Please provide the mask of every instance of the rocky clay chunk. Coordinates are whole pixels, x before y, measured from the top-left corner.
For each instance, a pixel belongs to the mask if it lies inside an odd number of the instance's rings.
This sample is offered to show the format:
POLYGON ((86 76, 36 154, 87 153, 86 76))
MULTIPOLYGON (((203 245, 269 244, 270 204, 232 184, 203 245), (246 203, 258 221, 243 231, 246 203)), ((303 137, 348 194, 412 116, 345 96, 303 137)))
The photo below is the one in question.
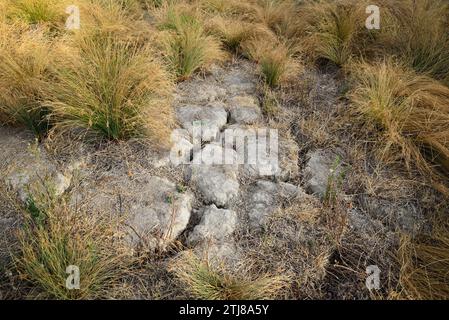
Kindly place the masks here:
POLYGON ((220 145, 210 145, 206 146, 200 153, 195 154, 192 162, 193 164, 188 166, 186 172, 186 180, 192 183, 202 195, 206 204, 214 204, 220 207, 226 207, 232 199, 237 196, 239 189, 239 183, 237 179, 238 170, 236 165, 228 165, 222 164, 223 154, 225 153, 230 155, 230 159, 235 158, 235 151, 228 149, 223 149, 220 145))
POLYGON ((231 210, 219 209, 214 205, 211 205, 204 210, 200 223, 195 227, 193 231, 188 238, 188 244, 195 244, 207 240, 212 240, 219 241, 224 239, 230 236, 234 231, 236 227, 237 221, 237 216, 235 212, 231 210))
POLYGON ((205 142, 209 142, 215 140, 222 128, 226 125, 228 116, 223 103, 215 103, 213 104, 204 106, 192 105, 187 105, 176 108, 176 115, 183 128, 187 129, 189 133, 192 137, 200 138, 205 142))
POLYGON ((262 117, 262 113, 256 100, 253 96, 236 96, 231 99, 228 103, 229 108, 230 112, 230 118, 231 122, 239 124, 255 124, 261 121, 262 117))
POLYGON ((307 156, 308 161, 304 170, 304 178, 307 191, 320 197, 324 197, 329 184, 329 180, 332 176, 335 179, 341 179, 343 169, 338 160, 338 156, 330 152, 323 150, 316 150, 308 153, 307 156))
POLYGON ((14 130, 10 131, 5 128, 0 128, 0 144, 2 147, 2 151, 0 155, 0 165, 3 172, 1 179, 15 192, 21 201, 26 202, 33 193, 32 189, 44 186, 48 188, 57 196, 62 194, 70 187, 72 175, 68 167, 64 172, 58 170, 56 166, 50 159, 44 149, 39 145, 30 137, 22 133, 18 133, 14 130))
POLYGON ((124 229, 126 234, 126 240, 130 247, 134 248, 142 244, 151 249, 158 247, 162 248, 174 241, 186 228, 190 219, 194 195, 189 191, 180 191, 176 184, 166 179, 143 173, 131 178, 124 173, 112 173, 100 179, 87 182, 81 190, 76 190, 72 197, 72 203, 80 203, 93 214, 107 212, 112 215, 126 216, 124 229))

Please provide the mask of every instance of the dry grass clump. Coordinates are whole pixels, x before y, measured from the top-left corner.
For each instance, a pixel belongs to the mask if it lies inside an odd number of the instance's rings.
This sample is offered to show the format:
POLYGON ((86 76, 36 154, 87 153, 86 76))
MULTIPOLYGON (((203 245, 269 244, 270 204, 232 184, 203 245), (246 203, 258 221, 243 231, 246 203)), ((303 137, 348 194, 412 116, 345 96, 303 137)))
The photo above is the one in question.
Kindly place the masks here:
POLYGON ((118 222, 109 220, 108 215, 93 214, 89 212, 75 210, 66 203, 64 199, 57 199, 52 195, 51 188, 44 187, 29 198, 24 213, 24 226, 18 235, 19 244, 18 251, 14 256, 14 265, 21 278, 30 284, 28 296, 39 298, 62 299, 94 299, 111 297, 117 292, 119 285, 133 262, 125 247, 120 245, 118 222), (79 267, 80 275, 80 287, 76 290, 69 290, 66 286, 66 281, 69 276, 66 272, 66 268, 71 265, 79 267))
POLYGON ((193 4, 187 2, 179 1, 177 2, 169 2, 165 3, 160 7, 156 9, 151 11, 151 13, 155 18, 158 29, 162 30, 166 30, 179 31, 184 27, 188 25, 193 25, 198 26, 202 24, 201 16, 202 18, 201 12, 198 7, 193 4))
POLYGON ((103 34, 108 35, 112 34, 125 40, 139 41, 143 43, 151 38, 151 30, 150 25, 143 20, 143 12, 135 1, 125 1, 103 0, 99 1, 95 0, 84 0, 79 3, 81 22, 81 31, 85 32, 91 30, 100 36, 103 34))
POLYGON ((48 88, 47 103, 56 122, 56 129, 73 130, 79 129, 91 134, 113 140, 143 137, 148 137, 156 144, 164 144, 169 134, 172 121, 171 96, 172 85, 171 78, 148 45, 142 47, 139 43, 131 41, 124 41, 114 36, 89 34, 77 36, 72 46, 65 48, 66 55, 61 58, 55 66, 53 71, 55 82, 48 88))
POLYGON ((4 1, 0 1, 0 22, 5 22, 5 21, 7 18, 6 10, 7 6, 7 3, 4 1))
POLYGON ((251 19, 254 22, 261 23, 272 31, 282 39, 292 38, 296 35, 297 29, 298 10, 298 6, 295 1, 287 0, 256 0, 253 6, 254 10, 251 19))
MULTIPOLYGON (((151 44, 143 42, 150 37, 141 37, 145 32, 138 31, 136 26, 142 26, 142 21, 138 20, 140 7, 136 1, 114 1, 110 0, 94 1, 78 1, 82 18, 82 30, 52 38, 45 28, 30 29, 25 23, 2 23, 0 69, 0 120, 4 123, 16 125, 25 125, 40 137, 44 136, 49 128, 49 113, 57 124, 55 129, 86 130, 90 133, 113 140, 150 136, 154 144, 165 144, 172 121, 170 98, 173 80, 162 63, 157 58, 160 54, 150 48, 151 44)), ((51 3, 43 1, 35 2, 45 7, 51 3)), ((33 9, 35 5, 27 2, 33 9)))
POLYGON ((228 17, 241 17, 248 18, 254 14, 254 7, 252 1, 228 0, 198 0, 198 4, 200 8, 204 11, 209 14, 218 15, 228 17))
POLYGON ((206 8, 219 15, 211 18, 207 24, 209 31, 220 38, 227 49, 234 53, 240 53, 258 63, 265 82, 272 87, 276 87, 283 83, 298 70, 298 64, 295 58, 298 52, 297 43, 292 36, 294 32, 286 29, 292 21, 293 12, 296 12, 296 4, 290 1, 277 1, 273 0, 259 1, 250 1, 245 3, 245 7, 239 13, 238 6, 232 3, 225 3, 215 0, 202 2, 203 7, 206 3, 206 8))
POLYGON ((259 300, 276 298, 281 291, 287 286, 289 280, 287 276, 281 275, 263 274, 256 276, 252 276, 248 270, 241 270, 232 272, 223 267, 212 265, 206 260, 198 257, 193 253, 186 251, 177 258, 169 268, 187 288, 187 289, 194 298, 208 300, 259 300))
POLYGON ((315 59, 321 58, 329 60, 339 66, 345 65, 354 55, 358 55, 360 49, 369 37, 364 32, 364 20, 366 17, 364 5, 358 2, 350 0, 344 0, 342 1, 326 1, 310 2, 302 9, 301 14, 303 19, 304 39, 304 50, 315 59), (365 37, 361 37, 362 33, 365 37))
POLYGON ((401 264, 400 281, 402 289, 401 296, 408 299, 433 300, 444 300, 449 299, 449 276, 448 272, 449 268, 449 225, 446 217, 441 221, 436 221, 434 233, 430 236, 422 237, 418 239, 413 239, 408 236, 403 236, 401 240, 401 246, 399 250, 399 260, 401 264))
POLYGON ((344 0, 334 1, 321 0, 316 2, 308 2, 298 8, 298 14, 301 20, 289 24, 291 30, 288 34, 299 39, 305 52, 314 59, 323 58, 331 61, 342 67, 353 57, 384 57, 388 55, 396 55, 418 72, 429 75, 444 82, 448 82, 449 38, 447 30, 449 7, 444 1, 433 1, 427 0, 421 1, 403 0, 392 3, 388 1, 383 1, 377 4, 381 9, 381 21, 380 30, 368 30, 364 27, 367 16, 365 9, 370 3, 363 1, 344 0))
POLYGON ((192 3, 180 2, 164 5, 154 11, 159 28, 167 31, 161 36, 168 59, 174 67, 174 71, 181 80, 189 77, 196 71, 204 68, 214 61, 220 61, 225 57, 221 48, 220 42, 232 53, 242 54, 260 63, 261 71, 267 82, 272 86, 277 86, 288 78, 296 69, 296 64, 293 57, 298 51, 294 41, 284 36, 283 28, 288 24, 284 19, 291 19, 292 12, 286 13, 287 8, 293 10, 295 5, 289 1, 285 2, 269 1, 237 3, 233 1, 206 0, 192 3))
POLYGON ((410 168, 412 164, 420 169, 425 173, 433 177, 435 181, 440 181, 441 172, 449 171, 449 110, 447 102, 449 98, 449 89, 445 86, 432 79, 407 70, 396 63, 389 60, 383 62, 372 64, 363 63, 355 64, 352 68, 354 87, 349 96, 358 112, 366 122, 366 126, 370 131, 380 129, 383 147, 378 150, 380 158, 386 161, 397 160, 401 157, 410 168))
POLYGON ((279 110, 279 104, 280 106, 279 100, 277 96, 276 91, 272 90, 268 85, 264 85, 263 89, 262 90, 263 94, 262 105, 262 110, 265 116, 271 119, 275 117, 278 114, 279 110))
POLYGON ((264 38, 260 39, 255 38, 245 42, 243 46, 244 50, 249 57, 260 65, 260 69, 265 81, 269 86, 274 87, 278 86, 287 80, 299 70, 299 64, 294 58, 292 50, 285 44, 277 42, 272 42, 277 40, 271 38, 265 39, 264 38))
POLYGON ((7 12, 7 16, 14 20, 18 20, 31 25, 42 24, 47 25, 50 27, 60 27, 65 22, 65 1, 51 0, 3 0, 6 4, 7 12))
POLYGON ((385 7, 384 14, 384 21, 381 26, 381 33, 379 39, 382 53, 397 55, 417 72, 429 75, 448 84, 449 82, 449 37, 448 33, 449 11, 449 5, 444 1, 436 0, 438 1, 425 0, 419 1, 403 0, 393 4, 388 1, 381 6, 385 7))
POLYGON ((43 91, 48 75, 48 71, 51 61, 51 43, 44 35, 42 31, 30 31, 25 26, 17 24, 9 25, 2 23, 0 25, 0 121, 5 124, 25 126, 39 137, 44 136, 47 131, 49 126, 47 116, 48 110, 42 106, 43 95, 43 91))
POLYGON ((220 42, 214 38, 205 34, 201 27, 187 26, 175 33, 167 33, 164 35, 163 42, 166 52, 166 58, 179 80, 184 80, 189 78, 197 71, 208 68, 213 62, 219 61, 224 58, 224 54, 221 48, 220 42))
POLYGON ((220 16, 217 16, 209 21, 207 25, 207 30, 211 33, 217 36, 224 44, 228 50, 234 53, 241 53, 241 45, 243 42, 248 40, 261 31, 257 27, 250 23, 239 20, 235 18, 224 18, 220 16))
POLYGON ((114 6, 116 5, 123 9, 126 12, 134 11, 135 12, 139 12, 141 9, 141 5, 139 0, 95 0, 93 1, 98 2, 104 6, 114 6))
POLYGON ((197 71, 207 69, 212 63, 223 60, 225 55, 221 48, 221 43, 213 36, 207 35, 203 25, 196 11, 188 6, 178 5, 169 5, 163 7, 157 11, 158 22, 158 26, 161 30, 159 38, 162 45, 163 53, 170 65, 173 72, 181 81, 189 78, 197 71))

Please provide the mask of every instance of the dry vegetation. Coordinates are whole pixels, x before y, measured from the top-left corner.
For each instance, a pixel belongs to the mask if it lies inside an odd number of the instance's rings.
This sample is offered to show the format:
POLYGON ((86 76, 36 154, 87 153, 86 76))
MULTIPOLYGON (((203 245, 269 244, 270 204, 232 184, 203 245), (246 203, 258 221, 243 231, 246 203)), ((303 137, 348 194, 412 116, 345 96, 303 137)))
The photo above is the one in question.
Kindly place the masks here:
POLYGON ((197 299, 214 300, 252 300, 271 299, 276 298, 279 294, 288 284, 290 280, 287 276, 280 274, 268 274, 257 275, 249 270, 241 268, 233 271, 226 270, 226 267, 213 265, 206 259, 197 257, 194 253, 189 252, 185 252, 177 257, 169 269, 180 279, 181 283, 185 285, 191 296, 197 299))
MULTIPOLYGON (((377 167, 400 167, 403 174, 435 188, 436 198, 446 202, 449 194, 449 7, 443 0, 421 0, 381 1, 382 15, 381 29, 369 32, 364 26, 366 2, 349 0, 327 1, 259 0, 171 0, 71 0, 81 8, 82 26, 80 30, 64 30, 66 1, 40 0, 0 0, 0 122, 5 125, 26 127, 42 140, 48 135, 64 135, 69 132, 83 138, 87 136, 95 141, 140 139, 158 147, 166 146, 174 122, 171 101, 172 91, 177 82, 187 80, 199 72, 207 72, 211 65, 235 58, 249 59, 258 64, 263 85, 264 115, 280 122, 279 103, 303 106, 293 118, 314 146, 333 145, 332 136, 345 125, 337 120, 347 121, 349 117, 333 116, 340 111, 311 109, 310 92, 303 92, 309 83, 300 73, 307 68, 330 68, 345 87, 337 98, 345 104, 342 113, 350 113, 352 143, 345 146, 363 154, 359 158, 374 156, 377 167)), ((40 203, 33 199, 27 208, 19 210, 26 217, 15 262, 21 277, 33 288, 28 294, 34 297, 73 298, 104 298, 136 262, 118 254, 114 231, 88 212, 75 212, 65 203, 40 203), (62 268, 69 261, 76 261, 88 276, 86 290, 72 296, 61 286, 66 276, 62 268)), ((329 260, 332 253, 325 251, 317 261, 302 261, 306 266, 299 270, 290 265, 292 278, 276 275, 280 268, 255 272, 250 268, 238 271, 216 269, 189 252, 168 268, 196 299, 246 299, 323 297, 310 291, 319 290, 313 286, 301 292, 302 283, 326 271, 324 260, 329 260)), ((382 298, 449 299, 447 208, 443 207, 434 217, 441 227, 422 237, 403 236, 400 248, 392 254, 401 266, 398 281, 382 298)), ((278 225, 273 221, 274 238, 262 243, 258 254, 254 253, 252 259, 260 264, 282 250, 278 225)), ((351 251, 355 258, 357 249, 344 248, 349 236, 343 231, 332 239, 335 252, 351 251)), ((328 218, 328 207, 320 208, 323 218, 311 217, 307 227, 316 232, 328 232, 316 227, 316 220, 328 218)), ((293 227, 297 217, 289 208, 280 219, 287 219, 293 227)), ((296 243, 292 256, 301 257, 301 244, 296 243)), ((333 202, 339 202, 338 195, 333 194, 333 202)), ((358 275, 363 271, 352 265, 358 275)))
POLYGON ((89 212, 74 209, 67 204, 64 199, 56 199, 51 193, 51 188, 40 188, 46 191, 41 194, 35 193, 35 197, 28 199, 28 203, 23 213, 25 218, 23 229, 18 234, 18 251, 13 262, 21 280, 28 284, 31 289, 28 295, 33 298, 66 299, 89 299, 110 298, 115 295, 119 296, 122 289, 120 285, 124 278, 130 271, 134 259, 126 249, 120 245, 120 233, 118 221, 110 221, 105 214, 89 212), (80 283, 80 290, 67 290, 66 285, 67 274, 65 269, 71 265, 79 266, 79 271, 83 276, 80 283))

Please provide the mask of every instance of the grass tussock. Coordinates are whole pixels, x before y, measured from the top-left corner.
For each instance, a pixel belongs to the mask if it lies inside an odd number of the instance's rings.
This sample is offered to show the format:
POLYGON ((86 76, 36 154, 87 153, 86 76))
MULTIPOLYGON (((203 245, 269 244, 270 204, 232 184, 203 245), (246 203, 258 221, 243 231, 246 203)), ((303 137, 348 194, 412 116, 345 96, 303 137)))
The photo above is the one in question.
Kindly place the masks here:
POLYGON ((289 279, 286 276, 265 274, 254 277, 250 276, 248 271, 242 270, 234 273, 212 265, 208 261, 201 259, 191 252, 184 252, 173 264, 170 269, 186 287, 194 298, 208 300, 250 300, 273 299, 286 287, 289 279))
POLYGON ((51 0, 4 0, 8 9, 7 14, 10 19, 21 21, 31 25, 43 24, 52 27, 57 27, 63 25, 65 18, 65 1, 51 0))
POLYGON ((0 22, 4 23, 6 21, 7 17, 6 11, 7 5, 7 3, 3 1, 0 1, 0 22))
POLYGON ((142 20, 143 13, 140 7, 135 1, 97 0, 86 0, 79 4, 81 20, 81 28, 84 33, 90 30, 97 33, 97 35, 113 35, 121 38, 125 40, 142 41, 151 38, 150 34, 152 31, 149 25, 142 20))
POLYGON ((258 63, 260 67, 260 71, 264 79, 265 83, 271 87, 276 87, 280 85, 298 72, 300 65, 294 58, 291 50, 287 45, 280 43, 274 43, 268 39, 260 39, 254 38, 244 43, 244 50, 250 58, 258 63))
POLYGON ((284 40, 288 37, 293 37, 297 18, 298 6, 294 1, 286 0, 282 1, 276 0, 259 0, 255 1, 253 13, 251 20, 262 24, 268 28, 284 40))
POLYGON ((118 6, 126 12, 139 12, 141 9, 141 5, 140 0, 95 0, 104 6, 113 6, 117 5, 118 6))
POLYGON ((224 52, 222 51, 220 42, 214 38, 205 34, 202 28, 190 25, 183 28, 176 32, 168 32, 163 35, 163 42, 166 58, 178 80, 184 80, 190 78, 195 72, 206 69, 213 63, 224 59, 224 52))
POLYGON ((425 74, 447 83, 448 79, 448 59, 449 37, 447 33, 447 24, 449 20, 449 7, 446 2, 425 0, 421 1, 405 0, 393 2, 383 1, 377 4, 381 9, 381 21, 380 30, 374 30, 368 31, 365 27, 365 20, 367 16, 365 9, 369 3, 349 0, 329 1, 324 0, 316 2, 309 2, 298 9, 298 15, 302 17, 301 21, 292 22, 289 35, 300 39, 305 53, 314 59, 322 58, 331 61, 339 66, 344 66, 353 58, 367 58, 391 56, 398 56, 406 64, 419 73, 425 74))
POLYGON ((206 69, 214 62, 222 61, 225 57, 224 51, 222 50, 220 41, 214 37, 207 34, 203 24, 201 21, 197 11, 188 6, 184 6, 168 5, 158 10, 156 14, 158 18, 158 27, 161 31, 158 37, 165 57, 171 67, 172 71, 180 81, 190 78, 195 72, 206 69))
POLYGON ((389 2, 382 4, 385 8, 384 13, 384 20, 379 37, 380 44, 383 48, 382 53, 398 55, 405 63, 419 73, 428 75, 447 84, 449 83, 449 38, 447 26, 449 21, 449 6, 447 2, 438 0, 434 1, 427 0, 417 1, 405 0, 393 5, 389 2))
POLYGON ((413 239, 405 235, 401 241, 401 246, 399 250, 399 258, 401 265, 400 281, 402 289, 401 296, 407 299, 432 300, 445 300, 449 298, 449 283, 448 279, 449 261, 449 226, 447 221, 438 225, 432 236, 419 239, 413 239))
POLYGON ((381 132, 383 147, 378 150, 380 157, 385 161, 397 160, 398 156, 404 160, 408 167, 416 166, 427 175, 434 177, 437 181, 441 181, 440 173, 449 170, 449 111, 447 103, 449 96, 449 88, 428 77, 418 75, 390 60, 374 64, 363 63, 354 65, 352 69, 354 88, 349 95, 357 110, 366 122, 367 127, 381 132))
POLYGON ((236 19, 228 18, 228 19, 218 16, 210 20, 207 26, 208 31, 213 34, 217 36, 224 44, 227 49, 232 52, 237 54, 241 52, 241 46, 243 42, 248 40, 263 30, 258 30, 255 26, 249 23, 240 21, 236 19))
POLYGON ((243 17, 247 19, 254 14, 254 8, 253 4, 249 1, 231 0, 198 0, 199 6, 206 14, 225 16, 223 17, 243 17))
POLYGON ((33 132, 39 137, 43 137, 46 133, 49 126, 47 118, 48 110, 42 106, 43 94, 43 89, 48 78, 48 71, 51 59, 51 42, 46 38, 42 32, 38 31, 31 32, 22 25, 14 25, 0 24, 0 49, 0 121, 5 124, 25 126, 33 132))
POLYGON ((19 248, 14 257, 14 263, 21 278, 30 284, 32 289, 29 294, 33 297, 40 298, 63 299, 94 299, 110 297, 119 290, 118 286, 132 264, 132 259, 124 248, 120 245, 118 223, 107 220, 108 215, 102 216, 86 212, 76 211, 67 204, 62 199, 56 200, 49 189, 41 192, 29 198, 25 212, 24 227, 18 235, 19 248), (69 276, 66 272, 68 266, 78 266, 80 273, 80 281, 79 290, 69 290, 66 285, 66 281, 69 276))
POLYGON ((73 47, 65 48, 65 52, 71 52, 70 56, 66 56, 55 65, 54 72, 55 83, 49 87, 48 98, 48 105, 52 112, 52 117, 56 119, 58 129, 80 130, 112 140, 126 139, 138 137, 149 137, 156 144, 164 144, 169 133, 172 119, 172 111, 170 101, 172 85, 170 76, 149 46, 142 47, 137 43, 130 41, 124 41, 113 36, 99 38, 94 35, 89 34, 77 36, 73 47))
POLYGON ((345 65, 354 55, 358 55, 365 41, 370 36, 362 37, 364 29, 365 7, 363 4, 353 1, 334 1, 336 2, 323 1, 315 2, 309 3, 302 10, 303 24, 299 27, 303 29, 304 41, 304 49, 306 53, 316 59, 325 59, 334 63, 339 66, 345 65))

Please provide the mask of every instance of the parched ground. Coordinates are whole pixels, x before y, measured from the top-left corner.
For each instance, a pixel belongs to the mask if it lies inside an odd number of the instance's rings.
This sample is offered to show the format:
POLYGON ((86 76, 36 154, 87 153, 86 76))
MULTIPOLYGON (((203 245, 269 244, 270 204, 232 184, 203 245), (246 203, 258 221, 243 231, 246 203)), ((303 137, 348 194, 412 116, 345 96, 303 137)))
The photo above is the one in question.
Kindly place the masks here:
POLYGON ((167 151, 156 151, 141 141, 99 144, 95 145, 76 140, 37 142, 22 130, 0 127, 0 161, 2 188, 0 203, 1 255, 1 294, 7 298, 16 298, 27 294, 26 287, 17 282, 9 253, 14 250, 14 231, 20 227, 20 211, 11 199, 24 204, 35 186, 45 181, 50 181, 58 197, 67 196, 72 207, 122 220, 123 241, 131 253, 143 257, 123 281, 126 298, 160 299, 188 298, 189 294, 167 268, 182 251, 191 249, 202 257, 235 273, 244 268, 255 275, 266 273, 289 275, 289 288, 283 291, 280 298, 293 299, 366 299, 375 296, 390 297, 397 289, 399 270, 396 256, 401 234, 415 235, 427 232, 431 227, 429 221, 438 199, 433 191, 399 168, 386 168, 377 163, 370 153, 370 142, 354 139, 357 125, 347 120, 347 102, 340 98, 346 86, 337 71, 320 68, 305 70, 292 85, 271 93, 277 97, 270 101, 257 76, 256 66, 246 61, 237 60, 230 64, 214 67, 210 73, 201 75, 178 85, 174 99, 174 106, 179 125, 172 136, 174 148, 167 151), (192 142, 193 123, 201 123, 204 129, 201 147, 207 158, 221 156, 228 151, 234 157, 237 146, 221 140, 226 129, 237 130, 264 128, 277 129, 279 138, 278 165, 269 161, 263 165, 202 165, 199 150, 192 142), (374 295, 365 287, 366 269, 368 265, 377 265, 381 271, 381 290, 374 295), (174 166, 173 157, 183 161, 174 166))

